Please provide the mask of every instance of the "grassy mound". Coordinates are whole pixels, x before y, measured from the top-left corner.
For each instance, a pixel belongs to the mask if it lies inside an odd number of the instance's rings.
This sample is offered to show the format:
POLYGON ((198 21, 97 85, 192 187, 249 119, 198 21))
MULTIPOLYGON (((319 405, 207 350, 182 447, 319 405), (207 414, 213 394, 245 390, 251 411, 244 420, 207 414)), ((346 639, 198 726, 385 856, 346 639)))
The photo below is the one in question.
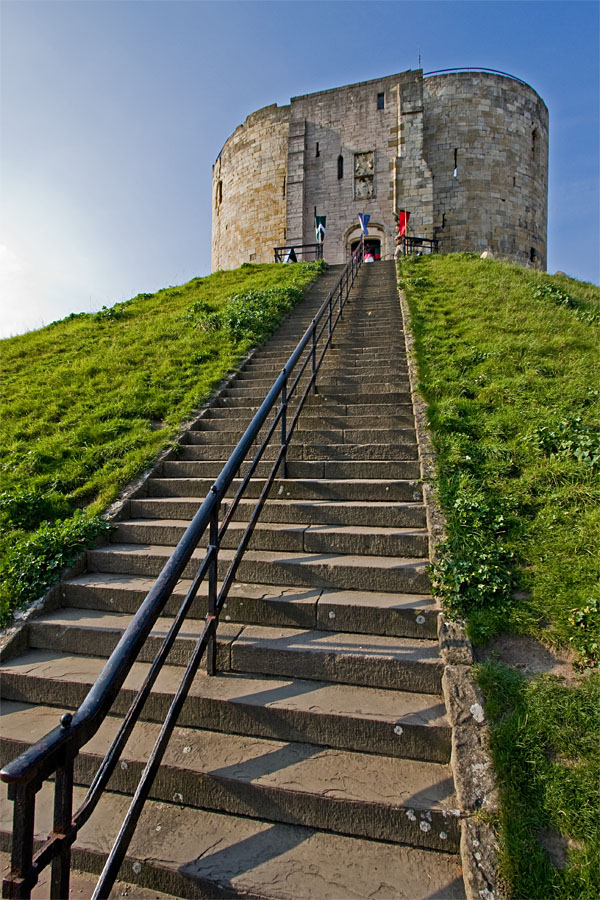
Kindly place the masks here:
POLYGON ((600 845, 596 826, 600 812, 599 716, 600 612, 599 572, 600 522, 600 385, 598 379, 598 349, 600 345, 600 289, 563 276, 551 276, 467 254, 406 259, 400 263, 399 278, 408 300, 419 365, 421 390, 428 403, 432 439, 437 453, 437 490, 447 521, 447 535, 434 569, 434 583, 447 609, 466 618, 471 638, 479 644, 501 632, 527 632, 549 645, 573 648, 582 676, 572 686, 546 675, 528 682, 513 669, 489 664, 479 670, 493 724, 494 758, 502 790, 502 864, 511 897, 548 898, 600 896, 600 845), (539 837, 545 832, 561 834, 569 851, 563 869, 552 865, 539 837))
POLYGON ((2 341, 1 359, 2 395, 0 470, 3 476, 0 497, 0 622, 7 621, 14 607, 40 595, 82 548, 106 528, 97 517, 132 478, 144 471, 176 435, 182 423, 247 352, 271 333, 322 269, 318 262, 291 266, 245 265, 235 271, 221 272, 152 294, 143 294, 94 314, 74 314, 37 331, 2 341))

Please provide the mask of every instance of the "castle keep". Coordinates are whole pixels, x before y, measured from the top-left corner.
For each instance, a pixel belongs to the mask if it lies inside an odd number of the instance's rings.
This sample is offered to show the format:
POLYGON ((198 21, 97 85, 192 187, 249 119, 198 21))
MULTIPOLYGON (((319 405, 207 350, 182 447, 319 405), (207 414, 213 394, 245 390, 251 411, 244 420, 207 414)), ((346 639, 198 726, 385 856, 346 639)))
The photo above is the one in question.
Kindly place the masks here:
POLYGON ((521 264, 546 268, 548 149, 548 110, 533 88, 512 76, 486 71, 454 71, 424 76, 422 70, 410 70, 400 74, 293 98, 288 106, 271 105, 249 115, 226 142, 213 168, 212 270, 235 268, 245 262, 272 262, 274 246, 315 243, 314 214, 328 217, 323 256, 331 264, 344 262, 361 233, 357 213, 370 214, 369 233, 383 259, 394 257, 398 213, 409 211, 408 234, 439 241, 439 252, 488 251, 521 264))

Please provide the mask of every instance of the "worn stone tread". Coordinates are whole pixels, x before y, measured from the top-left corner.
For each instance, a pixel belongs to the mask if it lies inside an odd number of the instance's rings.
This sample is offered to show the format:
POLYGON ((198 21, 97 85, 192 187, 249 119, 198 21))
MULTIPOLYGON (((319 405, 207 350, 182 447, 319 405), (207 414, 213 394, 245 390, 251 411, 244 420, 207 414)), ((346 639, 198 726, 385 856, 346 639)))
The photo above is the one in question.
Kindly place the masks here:
MULTIPOLYGON (((298 585, 393 592, 430 593, 430 586, 427 563, 423 558, 350 555, 346 554, 249 550, 245 554, 238 567, 238 576, 241 581, 267 584, 298 585)), ((172 550, 169 546, 142 544, 111 544, 87 551, 88 564, 91 570, 139 574, 158 575, 170 557, 172 550)), ((203 550, 195 550, 182 576, 191 579, 204 554, 203 550)), ((233 558, 235 550, 222 550, 219 554, 219 576, 224 577, 226 568, 233 558)))
MULTIPOLYGON (((293 523, 284 521, 274 523, 259 521, 256 525, 249 545, 251 549, 264 550, 366 554, 373 556, 426 556, 428 552, 428 534, 425 528, 334 524, 304 524, 300 522, 293 523)), ((144 543, 174 546, 179 542, 190 523, 190 519, 154 518, 123 519, 118 523, 112 538, 115 543, 144 543)), ((246 522, 231 521, 221 543, 222 548, 237 548, 246 528, 246 522)), ((207 535, 199 546, 207 546, 207 535)))
MULTIPOLYGON (((312 588, 259 585, 236 582, 232 585, 221 620, 275 626, 297 626, 349 632, 395 636, 436 637, 438 607, 431 596, 426 595, 312 588)), ((154 579, 136 575, 90 572, 63 582, 61 590, 64 604, 83 608, 132 613, 136 611, 154 584, 154 579)), ((177 585, 165 609, 165 615, 175 615, 192 582, 183 578, 177 585)), ((190 612, 191 619, 206 615, 207 583, 203 582, 190 612)))
MULTIPOLYGON (((400 691, 294 678, 223 673, 210 678, 201 670, 196 677, 179 719, 181 727, 198 727, 253 736, 320 744, 337 748, 446 763, 450 753, 450 730, 443 702, 439 695, 400 691)), ((7 661, 0 666, 2 697, 9 700, 71 708, 79 705, 102 670, 105 660, 56 651, 32 649, 7 661)), ((161 722, 183 673, 180 667, 167 665, 163 669, 144 708, 143 719, 161 722)), ((149 663, 135 663, 115 701, 113 714, 124 714, 147 673, 149 663)))
MULTIPOLYGON (((312 500, 281 500, 269 498, 262 511, 260 521, 264 523, 304 523, 346 526, 357 526, 399 528, 420 528, 426 525, 425 505, 414 502, 354 501, 312 500)), ((145 518, 190 520, 199 507, 198 498, 192 497, 171 498, 162 497, 130 500, 129 512, 133 519, 145 518)), ((234 521, 248 521, 255 506, 255 500, 242 498, 233 513, 234 521)), ((231 503, 227 501, 222 504, 222 516, 229 511, 231 503)))
MULTIPOLYGON (((261 898, 269 897, 278 900, 360 900, 383 890, 398 900, 424 900, 431 897, 464 898, 457 856, 405 846, 333 834, 304 827, 264 821, 149 800, 146 805, 119 875, 134 884, 155 888, 182 898, 232 897, 261 898)), ((100 801, 96 814, 102 826, 94 828, 91 819, 81 831, 73 851, 74 865, 97 872, 109 849, 127 809, 128 797, 107 792, 100 801)), ((42 800, 36 824, 36 837, 41 841, 51 828, 51 785, 42 788, 42 800)), ((0 840, 5 845, 9 827, 7 804, 1 803, 0 840)), ((74 792, 75 807, 83 801, 84 790, 77 787, 74 792)))
MULTIPOLYGON (((173 896, 160 891, 125 882, 121 880, 117 880, 111 892, 111 898, 129 898, 129 900, 173 900, 173 896)), ((68 900, 86 900, 91 897, 96 886, 98 879, 95 875, 72 868, 70 874, 70 888, 68 900)), ((49 900, 51 887, 51 868, 46 868, 41 873, 38 883, 31 891, 31 900, 49 900)), ((0 878, 10 871, 10 853, 0 851, 0 878)), ((3 844, 8 838, 4 834, 0 840, 3 844)))
MULTIPOLYGON (((360 478, 338 477, 322 478, 300 478, 280 479, 273 484, 270 495, 271 499, 325 499, 405 502, 418 502, 422 500, 422 488, 419 482, 410 479, 360 478)), ((212 477, 179 476, 181 477, 160 477, 149 479, 148 486, 148 497, 196 497, 202 501, 215 481, 212 477)), ((262 478, 254 478, 249 485, 246 498, 258 498, 264 487, 266 481, 262 478)), ((229 495, 234 496, 241 484, 241 479, 233 479, 229 495)))
MULTIPOLYGON (((432 693, 441 689, 442 664, 436 640, 354 634, 306 629, 235 624, 220 622, 217 638, 217 664, 220 670, 299 677, 336 682, 432 693)), ((35 648, 106 657, 113 651, 131 620, 130 614, 71 608, 48 613, 29 623, 29 645, 35 648)), ((185 619, 168 658, 172 665, 185 665, 204 627, 203 619, 185 619)), ((140 661, 151 662, 172 625, 172 619, 162 617, 157 620, 138 657, 140 661)))
MULTIPOLYGON (((161 769, 151 795, 154 799, 169 801, 179 791, 188 805, 336 831, 344 833, 449 851, 458 850, 457 808, 450 771, 446 765, 332 749, 308 744, 283 742, 205 730, 176 727, 166 752, 161 769), (431 829, 420 828, 420 822, 431 824, 431 829)), ((17 755, 57 725, 56 708, 6 701, 1 709, 0 750, 2 764, 17 755)), ((121 756, 126 765, 118 766, 110 784, 113 790, 132 794, 161 726, 141 721, 135 728, 121 756)), ((75 778, 78 784, 90 784, 97 765, 107 752, 122 720, 110 715, 86 746, 76 766, 75 778)))
MULTIPOLYGON (((314 460, 308 461, 287 461, 287 477, 276 479, 273 490, 277 493, 282 492, 280 487, 288 482, 308 480, 342 481, 356 480, 360 482, 384 482, 393 484, 397 481, 409 481, 417 488, 419 475, 419 463, 416 458, 412 460, 381 461, 373 460, 365 462, 355 460, 341 461, 314 460)), ((160 465, 160 473, 150 479, 150 483, 164 477, 207 477, 216 478, 222 469, 222 462, 215 460, 199 460, 187 459, 186 449, 184 445, 180 451, 181 457, 177 459, 168 459, 160 465)), ((273 463, 261 461, 255 475, 259 478, 263 478, 270 473, 273 463)), ((240 470, 240 477, 247 472, 249 464, 244 462, 240 470)), ((377 497, 368 498, 376 501, 377 497)), ((239 480, 235 482, 239 487, 239 480)))

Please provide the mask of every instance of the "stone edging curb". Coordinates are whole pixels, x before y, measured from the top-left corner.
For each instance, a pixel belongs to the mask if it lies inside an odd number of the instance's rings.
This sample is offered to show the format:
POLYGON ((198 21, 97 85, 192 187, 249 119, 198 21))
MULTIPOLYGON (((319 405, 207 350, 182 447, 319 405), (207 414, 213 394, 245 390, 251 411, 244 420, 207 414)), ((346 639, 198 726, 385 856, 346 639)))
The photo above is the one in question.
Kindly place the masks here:
MULTIPOLYGON (((498 845, 495 830, 481 818, 480 812, 496 813, 498 806, 498 798, 489 750, 489 729, 485 720, 483 697, 472 674, 473 650, 460 620, 448 620, 441 610, 438 615, 438 640, 444 667, 442 690, 452 733, 451 765, 460 815, 460 851, 463 878, 467 900, 501 900, 507 896, 498 872, 496 860, 498 845)), ((413 405, 429 537, 430 560, 434 560, 445 532, 445 520, 435 494, 435 456, 427 424, 427 405, 418 391, 418 371, 408 305, 403 291, 398 287, 399 301, 403 322, 410 389, 413 405)))

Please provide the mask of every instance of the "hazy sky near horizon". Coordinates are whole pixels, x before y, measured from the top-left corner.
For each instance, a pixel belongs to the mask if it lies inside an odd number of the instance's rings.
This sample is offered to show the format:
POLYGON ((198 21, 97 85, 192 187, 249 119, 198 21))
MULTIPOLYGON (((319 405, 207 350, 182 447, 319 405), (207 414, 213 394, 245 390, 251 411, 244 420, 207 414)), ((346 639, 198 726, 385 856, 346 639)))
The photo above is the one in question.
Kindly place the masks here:
POLYGON ((451 67, 485 66, 512 73, 530 83, 546 101, 550 117, 549 272, 559 269, 584 280, 599 281, 599 4, 593 0, 501 0, 420 0, 416 2, 277 0, 270 2, 201 2, 197 0, 0 0, 1 99, 0 337, 36 328, 73 312, 92 310, 210 272, 211 188, 212 165, 226 139, 250 112, 271 103, 287 104, 290 97, 416 68, 420 54, 424 72, 451 67))

